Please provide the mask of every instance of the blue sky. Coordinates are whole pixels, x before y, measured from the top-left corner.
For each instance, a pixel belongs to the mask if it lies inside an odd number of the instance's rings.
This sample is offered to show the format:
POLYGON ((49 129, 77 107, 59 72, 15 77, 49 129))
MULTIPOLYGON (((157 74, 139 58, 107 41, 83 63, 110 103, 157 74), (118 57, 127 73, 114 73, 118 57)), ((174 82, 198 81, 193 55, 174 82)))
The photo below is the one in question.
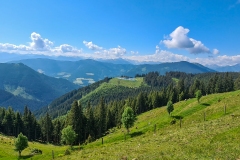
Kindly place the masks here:
POLYGON ((172 62, 185 60, 187 61, 200 63, 204 65, 233 65, 240 62, 240 0, 201 0, 197 1, 191 0, 148 0, 94 0, 81 1, 45 0, 26 0, 22 1, 2 0, 0 7, 0 52, 23 55, 28 54, 53 56, 57 56, 112 59, 117 58, 128 59, 141 62, 172 62))

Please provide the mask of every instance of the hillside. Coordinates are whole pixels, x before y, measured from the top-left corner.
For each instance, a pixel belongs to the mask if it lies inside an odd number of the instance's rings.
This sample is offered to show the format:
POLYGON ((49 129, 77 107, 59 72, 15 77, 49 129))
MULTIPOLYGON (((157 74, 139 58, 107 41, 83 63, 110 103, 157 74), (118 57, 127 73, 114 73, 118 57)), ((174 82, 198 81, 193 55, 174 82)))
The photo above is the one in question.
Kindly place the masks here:
POLYGON ((35 113, 36 116, 40 117, 40 115, 43 115, 48 112, 53 118, 55 118, 60 115, 64 115, 66 114, 68 110, 70 110, 72 102, 75 100, 80 100, 81 104, 85 108, 89 100, 91 103, 91 105, 97 105, 101 98, 104 97, 106 102, 108 102, 112 100, 112 99, 117 100, 126 99, 129 95, 133 96, 137 95, 139 91, 136 92, 137 89, 141 87, 147 86, 143 81, 143 77, 138 77, 133 81, 122 79, 117 78, 109 79, 111 78, 106 78, 91 85, 81 88, 77 89, 79 90, 74 90, 58 98, 53 101, 46 107, 44 107, 37 111, 35 113), (129 94, 124 94, 124 93, 128 93, 129 94))
POLYGON ((176 124, 171 125, 172 118, 167 114, 166 107, 158 108, 142 114, 139 116, 135 126, 130 129, 130 133, 124 141, 124 138, 125 129, 112 129, 108 135, 103 138, 104 144, 102 145, 102 140, 100 139, 83 147, 82 151, 71 153, 73 154, 59 159, 123 159, 196 159, 236 159, 240 158, 239 138, 240 126, 240 97, 240 90, 227 93, 209 95, 202 98, 199 104, 195 98, 173 104, 175 109, 172 114, 176 120, 176 124), (224 105, 226 105, 226 114, 224 114, 224 105), (182 119, 182 124, 180 129, 180 116, 182 119), (156 123, 156 132, 154 132, 154 126, 156 123), (204 112, 206 116, 204 122, 204 112))
POLYGON ((37 72, 23 64, 14 64, 0 63, 0 101, 0 105, 5 107, 12 106, 16 110, 23 111, 24 106, 28 105, 31 110, 35 110, 41 107, 46 105, 56 98, 72 90, 77 88, 77 86, 64 79, 60 79, 49 77, 43 74, 37 72))
POLYGON ((181 98, 185 98, 194 97, 195 89, 201 89, 204 94, 207 94, 219 92, 233 91, 235 80, 239 79, 237 82, 240 80, 239 73, 210 73, 188 74, 181 72, 169 72, 165 75, 160 75, 155 72, 150 72, 142 77, 138 77, 133 80, 135 81, 121 79, 117 78, 106 78, 91 85, 70 92, 56 99, 50 103, 48 107, 45 107, 34 113, 38 116, 43 115, 47 112, 54 118, 58 117, 57 116, 66 114, 68 110, 70 110, 72 104, 74 100, 79 100, 84 108, 86 108, 88 101, 94 107, 98 105, 102 97, 107 104, 114 101, 119 101, 124 100, 128 98, 136 98, 140 93, 144 93, 145 98, 143 99, 148 99, 148 104, 150 108, 154 106, 157 107, 157 104, 166 105, 167 101, 168 101, 167 96, 171 96, 172 100, 175 102, 177 102, 179 98, 179 93, 184 92, 181 98), (153 92, 160 92, 159 96, 153 95, 152 96, 153 92))
POLYGON ((227 66, 217 66, 211 67, 217 71, 222 72, 240 72, 240 64, 235 64, 237 65, 227 66))
MULTIPOLYGON (((168 114, 165 107, 163 107, 151 110, 138 116, 134 127, 130 128, 130 134, 126 136, 126 141, 124 135, 126 131, 124 128, 119 129, 117 128, 110 129, 110 134, 103 137, 103 145, 102 143, 102 138, 86 145, 81 145, 81 151, 78 146, 73 147, 78 151, 72 151, 71 155, 63 156, 66 147, 62 147, 35 143, 30 143, 30 146, 23 153, 24 159, 52 159, 51 150, 55 151, 55 159, 135 159, 176 159, 239 159, 240 157, 239 137, 240 127, 240 97, 240 90, 237 91, 218 94, 213 94, 202 97, 199 104, 195 98, 185 100, 174 104, 174 110, 171 118, 168 114), (35 155, 32 157, 28 155, 33 147, 43 150, 44 155, 35 155), (169 124, 173 119, 177 120, 175 124, 169 124), (226 114, 224 111, 224 106, 226 106, 226 114), (180 128, 180 118, 182 119, 180 128), (204 118, 204 112, 205 114, 205 121, 204 118)), ((3 159, 13 159, 17 156, 17 152, 14 152, 13 141, 4 136, 0 136, 1 140, 0 151, 0 157, 3 159)))
POLYGON ((37 71, 53 77, 58 77, 66 79, 74 83, 79 85, 84 86, 91 84, 95 82, 103 79, 106 77, 116 77, 124 75, 128 76, 133 77, 137 74, 146 74, 149 72, 155 71, 161 73, 162 75, 170 71, 177 71, 189 73, 198 73, 215 72, 214 70, 210 69, 199 64, 186 62, 187 61, 169 63, 153 64, 143 64, 137 65, 122 63, 124 64, 117 64, 113 61, 101 61, 103 62, 88 59, 84 60, 74 61, 60 61, 48 59, 42 59, 27 59, 14 62, 20 62, 32 68, 37 71))

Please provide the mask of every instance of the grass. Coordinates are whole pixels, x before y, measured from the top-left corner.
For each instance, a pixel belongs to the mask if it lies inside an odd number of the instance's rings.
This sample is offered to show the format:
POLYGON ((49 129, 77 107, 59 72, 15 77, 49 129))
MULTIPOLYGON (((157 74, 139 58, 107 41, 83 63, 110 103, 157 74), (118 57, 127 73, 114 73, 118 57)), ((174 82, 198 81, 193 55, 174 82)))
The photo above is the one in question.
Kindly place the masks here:
POLYGON ((172 118, 168 115, 165 107, 155 109, 139 115, 135 127, 131 128, 131 133, 124 138, 125 128, 112 130, 112 133, 104 137, 104 145, 101 144, 101 139, 87 145, 85 145, 81 151, 75 152, 68 156, 61 157, 58 159, 135 159, 143 160, 147 159, 151 160, 158 159, 239 159, 240 157, 240 91, 233 92, 203 96, 200 100, 199 104, 195 98, 173 104, 176 110, 172 113, 173 117, 182 117, 182 126, 180 129, 180 120, 176 118, 176 124, 170 125, 172 118), (224 112, 224 105, 226 105, 227 110, 226 115, 224 112), (203 116, 205 112, 206 117, 204 122, 203 116), (154 126, 156 123, 156 132, 154 132, 154 126), (234 120, 232 115, 234 115, 234 120))
POLYGON ((21 155, 22 155, 20 159, 18 156, 18 152, 16 151, 14 151, 14 137, 12 137, 0 135, 0 159, 3 160, 23 159, 41 160, 44 159, 51 159, 52 157, 52 151, 54 151, 54 156, 57 157, 60 155, 64 155, 65 150, 68 149, 68 146, 57 146, 49 144, 43 144, 35 142, 29 142, 29 147, 22 151, 21 155), (38 154, 34 155, 31 154, 31 150, 34 148, 36 148, 42 150, 42 154, 38 154))
MULTIPOLYGON (((136 159, 140 160, 169 159, 240 159, 240 90, 234 92, 215 94, 204 96, 200 99, 200 103, 197 102, 196 98, 190 99, 174 104, 174 110, 171 117, 167 114, 166 107, 158 108, 139 115, 134 127, 130 128, 130 134, 125 136, 126 130, 123 128, 119 129, 115 128, 111 129, 109 134, 103 137, 104 144, 102 144, 102 140, 100 139, 86 145, 82 145, 80 150, 72 151, 71 155, 59 157, 56 156, 59 154, 63 154, 67 147, 63 147, 39 144, 40 143, 30 144, 30 147, 35 147, 43 150, 43 155, 35 155, 32 157, 27 157, 29 153, 29 149, 24 150, 23 155, 25 155, 27 159, 51 159, 51 151, 55 150, 55 159, 66 160, 84 159, 88 160, 101 159, 136 159), (176 123, 172 125, 170 123, 174 116, 176 120, 176 123), (180 128, 180 117, 182 117, 182 123, 180 128), (226 104, 226 115, 224 112, 224 107, 226 104), (204 122, 204 112, 206 116, 204 122), (155 126, 156 124, 156 130, 154 131, 155 126)), ((13 159, 17 157, 17 152, 13 152, 13 146, 7 143, 0 146, 0 158, 13 159)))
POLYGON ((109 84, 115 85, 119 85, 131 88, 137 88, 141 86, 141 85, 147 85, 145 84, 144 84, 143 79, 143 77, 136 77, 134 81, 126 80, 115 78, 111 79, 109 82, 109 84))
POLYGON ((126 90, 126 86, 130 91, 133 88, 137 88, 143 85, 147 86, 148 85, 143 82, 143 77, 139 77, 135 78, 135 81, 126 80, 115 78, 111 79, 108 83, 106 82, 103 83, 97 88, 91 92, 83 96, 80 100, 80 101, 83 106, 87 106, 86 105, 89 100, 96 99, 99 97, 108 97, 109 95, 110 94, 118 92, 122 92, 126 90))

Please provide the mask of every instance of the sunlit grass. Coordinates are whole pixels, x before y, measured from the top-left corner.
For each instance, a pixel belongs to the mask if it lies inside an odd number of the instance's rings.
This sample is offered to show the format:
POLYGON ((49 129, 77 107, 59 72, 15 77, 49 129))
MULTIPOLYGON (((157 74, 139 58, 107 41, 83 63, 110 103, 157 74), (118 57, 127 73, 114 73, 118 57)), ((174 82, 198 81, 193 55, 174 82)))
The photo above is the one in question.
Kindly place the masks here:
MULTIPOLYGON (((52 159, 52 151, 54 149, 55 159, 64 159, 69 160, 82 159, 86 160, 103 159, 117 160, 122 159, 154 160, 155 159, 240 159, 240 91, 233 92, 208 95, 201 98, 199 104, 195 98, 176 103, 172 115, 176 119, 176 123, 173 125, 169 124, 173 118, 169 116, 166 110, 166 107, 158 108, 139 115, 134 127, 130 128, 130 134, 126 135, 126 139, 125 141, 126 128, 114 128, 110 130, 110 134, 103 137, 103 145, 101 138, 93 142, 86 145, 82 144, 80 150, 77 145, 72 153, 63 157, 64 151, 69 147, 48 145, 37 143, 30 143, 28 148, 21 153, 28 159, 52 159), (27 157, 33 147, 43 150, 43 155, 35 155, 32 157, 27 157), (182 119, 181 129, 180 127, 180 116, 182 119), (226 104, 226 113, 225 115, 224 108, 226 104), (205 122, 204 119, 204 112, 205 114, 205 122), (156 131, 154 128, 156 124, 156 131)), ((6 143, 1 143, 0 148, 0 158, 7 159, 17 159, 17 152, 13 151, 14 146, 12 144, 13 140, 9 139, 6 143), (8 141, 12 141, 10 145, 8 141)))

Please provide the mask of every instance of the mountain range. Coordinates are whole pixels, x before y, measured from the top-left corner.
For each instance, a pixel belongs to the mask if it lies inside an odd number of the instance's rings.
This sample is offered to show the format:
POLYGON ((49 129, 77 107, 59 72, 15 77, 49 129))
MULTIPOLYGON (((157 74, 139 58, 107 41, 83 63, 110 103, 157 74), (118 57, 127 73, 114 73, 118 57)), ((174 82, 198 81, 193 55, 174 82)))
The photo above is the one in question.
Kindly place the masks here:
POLYGON ((58 97, 68 92, 78 88, 78 86, 64 79, 59 78, 59 79, 47 76, 43 74, 39 73, 27 66, 21 63, 0 63, 0 106, 8 107, 9 106, 16 110, 23 111, 24 106, 28 106, 31 110, 35 110, 41 107, 46 106, 53 100, 58 97))
POLYGON ((154 64, 144 64, 134 65, 127 62, 123 60, 113 60, 113 64, 112 61, 98 61, 89 59, 74 61, 61 61, 49 59, 37 58, 39 59, 26 59, 18 61, 12 61, 15 63, 22 63, 30 67, 39 72, 47 75, 53 77, 66 79, 73 83, 77 84, 81 86, 85 86, 91 84, 95 82, 103 79, 106 77, 116 77, 124 75, 125 76, 133 77, 137 74, 145 74, 149 72, 155 71, 161 74, 165 74, 166 72, 173 71, 177 71, 189 73, 195 73, 216 72, 213 70, 196 63, 190 63, 185 61, 168 63, 154 64))

